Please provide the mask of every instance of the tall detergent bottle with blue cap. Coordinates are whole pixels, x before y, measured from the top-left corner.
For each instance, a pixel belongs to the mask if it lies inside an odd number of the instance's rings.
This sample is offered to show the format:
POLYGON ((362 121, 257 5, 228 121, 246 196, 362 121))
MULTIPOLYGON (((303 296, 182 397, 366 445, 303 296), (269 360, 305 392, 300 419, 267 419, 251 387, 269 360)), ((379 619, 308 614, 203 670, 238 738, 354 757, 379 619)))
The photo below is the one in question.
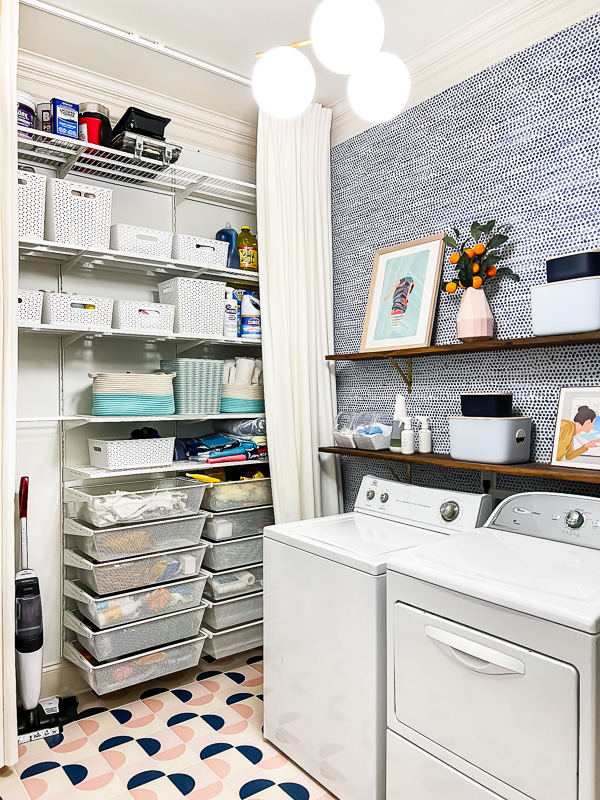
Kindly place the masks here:
POLYGON ((250 291, 245 291, 241 303, 241 339, 248 341, 260 341, 261 337, 261 323, 260 300, 250 291))
POLYGON ((220 229, 215 236, 216 240, 227 242, 229 245, 227 263, 227 267, 231 269, 240 269, 240 257, 238 247, 238 235, 235 229, 231 228, 231 223, 227 222, 224 228, 220 229))

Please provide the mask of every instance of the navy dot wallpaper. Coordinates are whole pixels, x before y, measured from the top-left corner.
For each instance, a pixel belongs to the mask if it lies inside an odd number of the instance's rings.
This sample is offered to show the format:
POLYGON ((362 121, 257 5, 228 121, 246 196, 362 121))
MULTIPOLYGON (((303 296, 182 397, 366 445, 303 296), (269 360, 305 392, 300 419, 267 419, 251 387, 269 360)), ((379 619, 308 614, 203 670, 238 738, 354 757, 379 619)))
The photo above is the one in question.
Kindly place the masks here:
MULTIPOLYGON (((512 226, 505 264, 522 276, 519 284, 504 278, 492 281, 485 290, 496 321, 496 338, 532 336, 529 287, 546 282, 545 261, 548 257, 600 247, 600 13, 495 65, 396 117, 340 144, 332 149, 332 205, 336 352, 354 352, 359 348, 375 250, 451 230, 467 230, 472 220, 496 219, 512 226)), ((600 344, 576 347, 420 358, 413 360, 413 392, 407 396, 408 414, 430 416, 435 452, 449 452, 448 415, 459 414, 461 391, 513 391, 515 413, 533 417, 533 460, 550 462, 560 387, 600 385, 600 344)), ((396 392, 406 392, 402 380, 388 361, 337 362, 338 410, 380 410, 391 420, 396 392)), ((480 473, 414 465, 412 478, 415 483, 478 492, 480 473)), ((351 509, 362 476, 369 473, 391 478, 388 466, 379 461, 342 458, 345 504, 351 509)), ((545 490, 598 495, 598 488, 587 484, 498 476, 498 488, 514 491, 545 490)), ((455 320, 461 296, 440 294, 431 344, 457 342, 455 320)), ((455 276, 445 254, 444 278, 455 276)), ((393 469, 404 480, 404 464, 395 464, 393 469)))

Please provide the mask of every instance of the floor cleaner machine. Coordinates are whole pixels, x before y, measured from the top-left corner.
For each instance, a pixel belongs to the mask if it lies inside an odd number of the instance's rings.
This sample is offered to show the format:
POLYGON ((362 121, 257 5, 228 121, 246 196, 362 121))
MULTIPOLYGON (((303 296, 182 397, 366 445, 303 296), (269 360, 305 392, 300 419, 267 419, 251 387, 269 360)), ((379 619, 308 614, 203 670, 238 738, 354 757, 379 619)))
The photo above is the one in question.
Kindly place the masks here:
POLYGON ((16 601, 16 645, 17 679, 20 702, 17 708, 18 734, 19 744, 60 734, 65 724, 76 719, 78 702, 75 696, 46 698, 40 701, 43 660, 43 623, 42 604, 38 578, 35 572, 29 568, 28 549, 27 514, 29 483, 29 477, 22 477, 20 482, 19 501, 21 568, 16 575, 15 597, 16 601))

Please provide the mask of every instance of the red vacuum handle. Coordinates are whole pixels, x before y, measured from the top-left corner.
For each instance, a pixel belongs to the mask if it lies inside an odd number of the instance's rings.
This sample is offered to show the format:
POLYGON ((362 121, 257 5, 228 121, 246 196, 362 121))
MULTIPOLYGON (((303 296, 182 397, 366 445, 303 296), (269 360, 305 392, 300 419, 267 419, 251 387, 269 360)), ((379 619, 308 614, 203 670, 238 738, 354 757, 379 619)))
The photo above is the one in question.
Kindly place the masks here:
POLYGON ((29 481, 29 477, 22 477, 20 482, 19 497, 19 515, 20 519, 26 518, 27 516, 28 499, 29 481))

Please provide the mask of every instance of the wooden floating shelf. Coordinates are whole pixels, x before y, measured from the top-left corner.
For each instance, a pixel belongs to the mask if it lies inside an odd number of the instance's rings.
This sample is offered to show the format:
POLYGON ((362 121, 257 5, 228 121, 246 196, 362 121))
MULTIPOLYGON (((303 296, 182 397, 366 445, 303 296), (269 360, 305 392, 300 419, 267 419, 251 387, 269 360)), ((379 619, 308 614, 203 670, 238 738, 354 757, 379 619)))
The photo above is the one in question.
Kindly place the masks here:
POLYGON ((365 458, 393 462, 403 462, 409 464, 419 464, 443 468, 462 469, 523 476, 537 478, 544 478, 574 482, 600 484, 600 470, 594 470, 563 467, 534 462, 529 462, 521 464, 502 465, 454 460, 447 454, 432 453, 428 454, 417 453, 410 455, 406 455, 393 453, 388 450, 377 451, 336 447, 320 447, 318 452, 329 453, 342 456, 365 458))
POLYGON ((400 357, 410 358, 468 353, 488 352, 579 345, 600 343, 600 330, 582 333, 532 337, 513 339, 495 339, 476 342, 463 342, 455 344, 408 349, 399 349, 364 353, 328 354, 325 359, 332 361, 378 359, 384 359, 400 357))

